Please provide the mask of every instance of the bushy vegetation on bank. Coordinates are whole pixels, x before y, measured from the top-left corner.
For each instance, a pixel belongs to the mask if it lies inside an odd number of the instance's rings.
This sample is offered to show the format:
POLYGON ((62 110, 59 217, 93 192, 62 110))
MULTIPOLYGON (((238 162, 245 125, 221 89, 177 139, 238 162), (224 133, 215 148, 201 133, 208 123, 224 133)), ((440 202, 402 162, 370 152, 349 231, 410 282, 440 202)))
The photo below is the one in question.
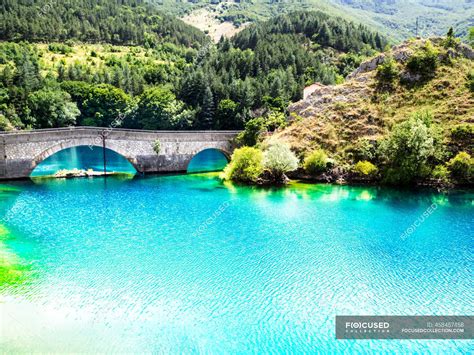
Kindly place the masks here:
MULTIPOLYGON (((383 55, 383 60, 374 60, 365 66, 371 69, 360 73, 343 85, 322 87, 312 96, 291 106, 290 122, 276 129, 272 136, 287 142, 298 157, 301 163, 297 172, 291 175, 323 181, 378 182, 395 185, 407 185, 426 184, 447 186, 453 184, 473 184, 473 161, 474 126, 471 121, 474 113, 473 97, 469 87, 469 74, 472 69, 472 60, 463 55, 472 51, 448 34, 447 38, 430 41, 423 40, 407 43, 383 55)), ((247 127, 242 137, 257 133, 257 145, 268 140, 269 129, 256 130, 255 126, 247 127)))
POLYGON ((254 147, 244 147, 236 150, 222 177, 226 179, 247 183, 285 183, 287 173, 299 169, 297 176, 324 181, 337 181, 341 179, 346 181, 373 182, 378 181, 392 185, 410 185, 426 182, 436 185, 447 186, 451 184, 474 184, 474 158, 467 152, 461 151, 454 155, 445 145, 445 138, 439 125, 434 123, 430 112, 422 111, 415 113, 406 120, 395 125, 389 133, 377 142, 367 142, 371 146, 368 150, 366 145, 360 145, 361 150, 354 155, 371 160, 345 160, 330 158, 328 152, 321 148, 307 152, 301 161, 286 142, 273 138, 254 147), (373 149, 372 155, 366 153, 373 149))
POLYGON ((288 180, 285 174, 293 171, 298 168, 299 161, 295 154, 291 151, 289 145, 284 142, 276 140, 271 140, 262 147, 250 147, 246 146, 236 149, 232 155, 230 163, 226 167, 222 174, 222 178, 226 180, 232 180, 237 182, 253 184, 285 184, 288 180))

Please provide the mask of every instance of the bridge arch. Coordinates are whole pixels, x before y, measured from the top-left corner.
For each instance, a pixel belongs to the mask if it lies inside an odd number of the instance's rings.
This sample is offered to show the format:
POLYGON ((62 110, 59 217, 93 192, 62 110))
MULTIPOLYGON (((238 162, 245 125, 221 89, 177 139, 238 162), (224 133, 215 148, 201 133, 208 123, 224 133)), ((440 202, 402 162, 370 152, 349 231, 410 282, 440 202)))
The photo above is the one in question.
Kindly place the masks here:
MULTIPOLYGON (((86 137, 82 138, 62 141, 49 147, 34 157, 27 173, 27 176, 30 176, 34 170, 38 165, 49 157, 63 150, 76 147, 82 146, 86 146, 97 147, 102 148, 102 140, 95 137, 91 137, 89 138, 86 137)), ((121 147, 117 145, 112 141, 106 140, 106 148, 118 154, 124 158, 134 167, 137 172, 141 172, 140 171, 137 166, 137 163, 135 158, 129 156, 121 147)))
POLYGON ((126 159, 139 173, 162 173, 185 172, 189 163, 195 155, 205 148, 215 148, 220 150, 228 157, 235 147, 234 139, 240 133, 236 131, 150 131, 113 128, 108 129, 99 127, 68 127, 62 128, 0 133, 1 142, 0 147, 0 179, 8 179, 27 178, 38 165, 47 158, 61 150, 78 146, 102 146, 102 136, 106 136, 106 147, 126 159), (157 152, 154 148, 156 141, 160 142, 161 149, 157 152))
MULTIPOLYGON (((186 172, 191 173, 195 172, 216 171, 222 170, 222 169, 230 160, 231 154, 226 150, 221 148, 215 147, 209 147, 203 149, 192 155, 186 165, 186 172), (210 165, 210 169, 206 170, 205 168, 201 170, 197 169, 193 172, 193 162, 201 156, 208 153, 217 153, 225 159, 225 164, 222 160, 222 167, 220 161, 215 162, 220 165, 216 165, 216 169, 214 169, 210 165)), ((215 155, 214 159, 219 159, 219 157, 215 155)), ((211 164, 214 162, 210 162, 211 164)))

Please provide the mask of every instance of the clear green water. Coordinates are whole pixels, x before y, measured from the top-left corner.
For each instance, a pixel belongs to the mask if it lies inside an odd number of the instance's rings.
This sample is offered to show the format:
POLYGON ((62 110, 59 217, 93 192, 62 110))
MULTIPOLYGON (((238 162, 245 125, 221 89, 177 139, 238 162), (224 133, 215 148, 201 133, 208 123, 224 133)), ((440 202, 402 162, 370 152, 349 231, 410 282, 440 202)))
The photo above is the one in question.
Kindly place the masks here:
POLYGON ((397 341, 393 340, 337 341, 334 334, 335 316, 339 314, 384 315, 465 315, 473 313, 473 192, 456 192, 446 195, 431 193, 414 193, 377 188, 295 184, 286 189, 264 189, 223 185, 211 174, 128 179, 104 178, 43 181, 39 184, 20 182, 13 184, 19 191, 0 191, 0 210, 5 225, 15 236, 4 241, 7 248, 31 268, 26 283, 2 285, 0 347, 3 352, 78 352, 243 353, 269 352, 276 353, 352 352, 473 353, 473 341, 397 341), (434 202, 438 208, 408 237, 403 239, 399 236, 434 202))
MULTIPOLYGON (((104 165, 103 148, 96 146, 79 146, 68 148, 60 151, 52 155, 39 164, 34 170, 30 176, 37 177, 54 175, 58 171, 64 169, 82 169, 86 170, 91 169, 95 171, 103 171, 104 165)), ((219 171, 224 169, 228 162, 228 160, 224 154, 216 149, 207 149, 200 152, 193 157, 188 165, 187 172, 191 173, 219 171)), ((131 174, 135 174, 136 170, 130 162, 118 153, 106 148, 105 153, 107 171, 131 174)))
MULTIPOLYGON (((86 170, 91 169, 97 171, 103 171, 104 166, 103 151, 102 147, 92 146, 78 146, 62 150, 50 156, 38 165, 31 174, 33 177, 53 175, 58 171, 64 169, 82 169, 86 170)), ((136 171, 132 164, 119 154, 107 148, 106 147, 105 152, 107 172, 117 172, 135 174, 136 171)))
POLYGON ((228 160, 224 154, 218 150, 214 149, 207 149, 200 152, 196 155, 192 159, 189 164, 187 170, 188 173, 205 172, 220 171, 224 169, 228 162, 228 160))

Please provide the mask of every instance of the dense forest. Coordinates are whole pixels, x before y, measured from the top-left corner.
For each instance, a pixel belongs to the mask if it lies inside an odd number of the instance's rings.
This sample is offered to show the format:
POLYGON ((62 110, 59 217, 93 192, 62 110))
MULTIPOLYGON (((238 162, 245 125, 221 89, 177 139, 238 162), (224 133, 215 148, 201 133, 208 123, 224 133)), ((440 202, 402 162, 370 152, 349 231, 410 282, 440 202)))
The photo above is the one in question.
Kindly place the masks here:
POLYGON ((64 1, 44 0, 35 1, 29 0, 2 0, 0 6, 0 39, 8 41, 19 41, 23 40, 32 42, 43 41, 57 41, 74 40, 92 43, 102 42, 125 45, 140 45, 153 46, 162 41, 193 47, 197 47, 207 40, 205 35, 197 29, 175 18, 157 10, 154 6, 148 4, 143 0, 68 0, 64 1))
POLYGON ((109 1, 99 0, 73 0, 52 5, 46 1, 8 1, 2 1, 1 38, 8 41, 0 43, 0 128, 5 129, 39 128, 78 125, 116 126, 151 129, 241 129, 249 119, 259 116, 272 120, 275 112, 283 115, 288 103, 301 98, 303 87, 314 82, 329 84, 339 82, 358 65, 365 55, 370 55, 384 47, 386 42, 381 36, 362 26, 318 12, 298 12, 282 15, 272 20, 250 26, 231 39, 224 39, 214 46, 204 34, 180 21, 164 15, 138 0, 109 1))

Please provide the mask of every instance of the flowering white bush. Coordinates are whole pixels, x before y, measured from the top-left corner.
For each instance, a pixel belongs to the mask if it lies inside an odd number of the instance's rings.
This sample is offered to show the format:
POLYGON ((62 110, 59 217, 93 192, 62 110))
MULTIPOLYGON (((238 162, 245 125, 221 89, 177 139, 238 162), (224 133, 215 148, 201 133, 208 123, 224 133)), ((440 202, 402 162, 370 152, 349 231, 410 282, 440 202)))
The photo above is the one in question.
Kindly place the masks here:
POLYGON ((297 169, 299 161, 295 154, 291 150, 288 144, 280 141, 275 140, 270 143, 268 147, 264 152, 264 159, 263 161, 265 169, 270 172, 273 177, 277 179, 282 177, 286 173, 297 169))

